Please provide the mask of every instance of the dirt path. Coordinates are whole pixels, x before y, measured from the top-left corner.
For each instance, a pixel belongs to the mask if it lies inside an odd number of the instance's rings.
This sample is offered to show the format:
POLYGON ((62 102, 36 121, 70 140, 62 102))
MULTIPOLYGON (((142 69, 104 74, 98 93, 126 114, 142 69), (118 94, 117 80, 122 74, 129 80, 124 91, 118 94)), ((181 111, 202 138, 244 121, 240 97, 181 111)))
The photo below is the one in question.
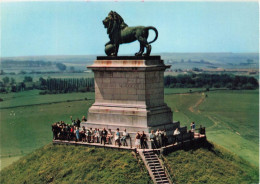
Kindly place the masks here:
POLYGON ((221 122, 216 120, 216 116, 215 119, 212 117, 208 115, 205 117, 207 117, 214 123, 213 126, 209 127, 211 128, 212 128, 212 129, 217 127, 221 122))
MULTIPOLYGON (((194 112, 195 110, 194 109, 198 107, 200 104, 204 102, 205 98, 205 96, 202 96, 196 103, 194 106, 190 106, 189 109, 189 111, 194 112)), ((198 110, 198 112, 199 112, 199 111, 198 110)))

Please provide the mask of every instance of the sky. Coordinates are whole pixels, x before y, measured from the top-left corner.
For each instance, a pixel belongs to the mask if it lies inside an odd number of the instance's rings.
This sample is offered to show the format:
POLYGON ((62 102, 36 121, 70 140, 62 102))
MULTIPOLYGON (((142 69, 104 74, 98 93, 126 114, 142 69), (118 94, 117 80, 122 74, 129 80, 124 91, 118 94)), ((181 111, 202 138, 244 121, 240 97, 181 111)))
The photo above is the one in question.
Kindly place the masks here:
MULTIPOLYGON (((157 28, 159 33, 157 41, 152 44, 152 53, 173 52, 257 52, 259 51, 259 8, 257 2, 141 2, 93 2, 89 1, 79 2, 69 2, 1 2, 1 46, 0 53, 1 57, 51 55, 105 55, 104 50, 104 45, 109 39, 102 21, 108 14, 112 10, 120 14, 126 23, 130 26, 153 26, 157 28)), ((139 50, 139 42, 135 42, 121 45, 119 49, 119 55, 132 55, 139 50)), ((150 30, 148 41, 153 40, 155 34, 150 30)))

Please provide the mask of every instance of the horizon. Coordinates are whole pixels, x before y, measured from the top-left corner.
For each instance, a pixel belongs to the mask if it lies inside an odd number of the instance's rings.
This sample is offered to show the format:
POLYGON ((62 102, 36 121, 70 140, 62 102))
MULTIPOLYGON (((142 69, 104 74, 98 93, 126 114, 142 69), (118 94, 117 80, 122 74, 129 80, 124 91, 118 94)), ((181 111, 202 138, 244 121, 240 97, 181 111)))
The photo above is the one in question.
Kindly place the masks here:
MULTIPOLYGON (((150 56, 154 56, 162 54, 259 54, 259 52, 162 52, 158 53, 155 53, 150 55, 150 56)), ((7 56, 1 57, 0 55, 0 58, 11 58, 28 57, 52 57, 71 56, 102 56, 106 56, 105 53, 103 55, 101 54, 94 54, 72 55, 34 55, 18 56, 7 56)), ((119 55, 119 57, 122 56, 135 56, 131 55, 121 54, 123 55, 119 55)))
MULTIPOLYGON (((151 55, 158 53, 259 53, 259 21, 258 13, 259 11, 257 2, 151 2, 43 2, 5 2, 1 3, 1 26, 2 30, 1 47, 1 58, 8 57, 24 57, 78 55, 105 55, 104 50, 104 45, 109 39, 102 22, 111 9, 118 12, 129 26, 145 25, 146 26, 150 25, 154 26, 158 29, 159 35, 158 40, 152 44, 152 50, 151 55), (150 12, 155 12, 161 10, 156 15, 150 12)), ((129 44, 121 44, 119 51, 119 55, 132 55, 139 50, 139 42, 134 42, 129 44)), ((148 40, 153 40, 154 33, 151 30, 148 40)))

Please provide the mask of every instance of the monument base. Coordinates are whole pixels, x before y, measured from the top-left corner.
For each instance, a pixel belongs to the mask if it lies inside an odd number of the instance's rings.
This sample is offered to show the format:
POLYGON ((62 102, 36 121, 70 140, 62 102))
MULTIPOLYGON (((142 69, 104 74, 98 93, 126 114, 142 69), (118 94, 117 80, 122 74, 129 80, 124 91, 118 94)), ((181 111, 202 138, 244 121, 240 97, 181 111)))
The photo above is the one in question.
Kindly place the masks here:
POLYGON ((164 102, 164 70, 170 66, 165 66, 160 56, 140 57, 122 56, 120 57, 97 57, 93 65, 87 67, 93 70, 95 79, 95 103, 89 108, 88 115, 88 122, 84 125, 89 128, 110 129, 114 132, 118 127, 122 132, 125 128, 134 141, 135 139, 135 133, 144 131, 148 135, 152 130, 156 131, 158 129, 162 130, 165 129, 168 136, 172 136, 174 130, 179 127, 179 123, 172 123, 172 111, 164 102))

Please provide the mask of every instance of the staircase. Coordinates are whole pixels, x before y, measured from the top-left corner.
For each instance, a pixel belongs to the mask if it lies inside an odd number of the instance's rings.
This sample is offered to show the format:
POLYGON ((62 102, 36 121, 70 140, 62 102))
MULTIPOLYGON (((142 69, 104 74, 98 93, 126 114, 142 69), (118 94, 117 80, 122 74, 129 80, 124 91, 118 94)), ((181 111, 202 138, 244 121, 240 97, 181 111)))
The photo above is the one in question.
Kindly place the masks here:
POLYGON ((145 165, 148 170, 151 177, 154 182, 154 183, 161 184, 172 184, 172 183, 167 176, 167 175, 157 155, 152 150, 150 151, 142 151, 140 150, 138 151, 145 164, 145 165))

